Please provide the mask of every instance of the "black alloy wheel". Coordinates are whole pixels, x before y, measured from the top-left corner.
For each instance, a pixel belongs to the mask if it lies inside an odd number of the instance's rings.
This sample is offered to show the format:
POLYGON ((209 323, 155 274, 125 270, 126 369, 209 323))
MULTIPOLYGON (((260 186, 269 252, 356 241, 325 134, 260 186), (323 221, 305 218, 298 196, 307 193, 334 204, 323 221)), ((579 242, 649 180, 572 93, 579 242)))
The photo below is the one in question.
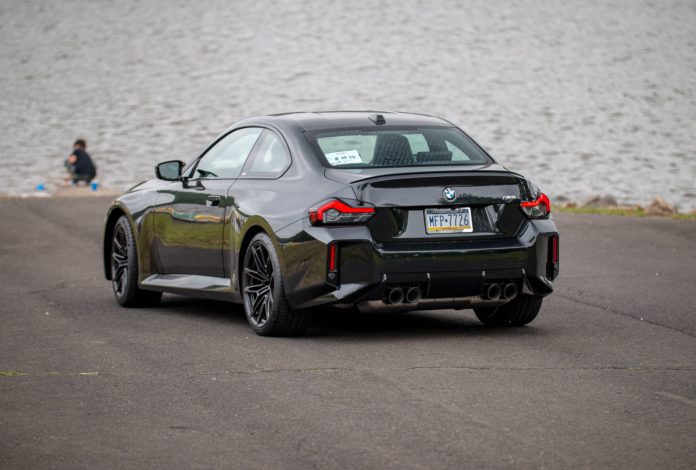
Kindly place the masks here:
POLYGON ((244 254, 241 281, 245 312, 249 323, 256 333, 263 336, 292 336, 302 334, 307 330, 309 319, 308 312, 299 310, 293 311, 288 304, 283 287, 283 280, 279 262, 273 243, 267 234, 259 233, 250 242, 244 254))
POLYGON ((128 262, 129 258, 128 247, 128 241, 125 234, 125 230, 123 224, 118 223, 115 228, 112 243, 111 268, 112 283, 114 292, 117 298, 123 297, 126 293, 128 280, 128 262))
POLYGON ((253 327, 260 328, 264 326, 268 320, 273 307, 274 298, 274 271, 269 252, 261 240, 256 240, 249 247, 245 258, 244 273, 244 294, 245 308, 248 313, 248 318, 253 327))
POLYGON ((114 227, 111 245, 111 276, 113 292, 120 305, 126 307, 132 307, 151 306, 157 304, 160 300, 163 293, 143 290, 138 287, 138 262, 134 236, 129 222, 126 216, 120 216, 114 227))

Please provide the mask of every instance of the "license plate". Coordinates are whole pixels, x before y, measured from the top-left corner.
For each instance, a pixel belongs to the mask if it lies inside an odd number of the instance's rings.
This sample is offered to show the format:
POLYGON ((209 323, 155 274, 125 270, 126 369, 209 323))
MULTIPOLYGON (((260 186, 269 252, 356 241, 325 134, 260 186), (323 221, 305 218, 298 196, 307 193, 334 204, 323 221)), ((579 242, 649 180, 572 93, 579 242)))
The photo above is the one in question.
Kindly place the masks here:
POLYGON ((473 232, 470 208, 443 209, 425 209, 425 214, 426 230, 427 234, 450 233, 460 233, 473 232))

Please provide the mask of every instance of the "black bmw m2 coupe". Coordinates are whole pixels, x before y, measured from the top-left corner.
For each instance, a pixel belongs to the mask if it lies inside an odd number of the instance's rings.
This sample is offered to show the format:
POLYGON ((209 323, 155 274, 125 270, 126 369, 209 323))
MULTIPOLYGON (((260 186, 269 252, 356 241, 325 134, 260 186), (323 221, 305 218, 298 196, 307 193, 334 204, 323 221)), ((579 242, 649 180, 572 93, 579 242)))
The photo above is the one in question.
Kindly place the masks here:
POLYGON ((103 250, 105 277, 111 281, 116 300, 125 307, 157 304, 164 291, 243 303, 249 324, 259 335, 294 335, 306 331, 310 312, 322 306, 353 308, 366 312, 472 308, 483 324, 497 326, 522 326, 534 320, 559 271, 559 236, 551 215, 550 199, 524 177, 501 166, 461 130, 448 121, 431 116, 386 112, 320 112, 294 113, 250 118, 232 125, 189 162, 169 161, 156 165, 156 178, 139 184, 111 204, 106 217, 103 250))

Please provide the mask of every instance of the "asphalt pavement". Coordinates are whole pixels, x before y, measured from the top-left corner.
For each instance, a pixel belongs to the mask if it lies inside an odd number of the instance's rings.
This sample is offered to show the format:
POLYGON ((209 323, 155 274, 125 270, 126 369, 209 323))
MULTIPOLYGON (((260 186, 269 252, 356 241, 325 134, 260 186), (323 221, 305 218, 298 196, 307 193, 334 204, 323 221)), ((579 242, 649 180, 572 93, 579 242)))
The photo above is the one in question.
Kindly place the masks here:
POLYGON ((264 468, 696 468, 696 222, 562 214, 555 215, 561 234, 561 273, 555 294, 545 300, 540 316, 528 327, 504 330, 483 328, 470 311, 438 311, 401 314, 364 314, 330 311, 320 313, 309 336, 289 339, 257 337, 247 326, 242 309, 231 304, 166 295, 158 308, 122 309, 115 302, 101 266, 101 230, 108 199, 1 199, 0 205, 0 469, 29 468, 264 468))

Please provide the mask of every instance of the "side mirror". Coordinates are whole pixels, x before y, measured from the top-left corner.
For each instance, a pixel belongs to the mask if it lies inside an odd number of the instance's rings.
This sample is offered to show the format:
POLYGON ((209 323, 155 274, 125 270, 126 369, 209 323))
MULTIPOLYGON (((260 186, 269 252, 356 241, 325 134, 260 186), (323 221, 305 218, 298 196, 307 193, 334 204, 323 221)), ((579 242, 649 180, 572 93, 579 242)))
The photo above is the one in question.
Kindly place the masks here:
POLYGON ((157 178, 167 181, 176 181, 181 179, 181 173, 185 165, 185 163, 181 161, 175 160, 160 163, 155 167, 155 171, 157 178))

